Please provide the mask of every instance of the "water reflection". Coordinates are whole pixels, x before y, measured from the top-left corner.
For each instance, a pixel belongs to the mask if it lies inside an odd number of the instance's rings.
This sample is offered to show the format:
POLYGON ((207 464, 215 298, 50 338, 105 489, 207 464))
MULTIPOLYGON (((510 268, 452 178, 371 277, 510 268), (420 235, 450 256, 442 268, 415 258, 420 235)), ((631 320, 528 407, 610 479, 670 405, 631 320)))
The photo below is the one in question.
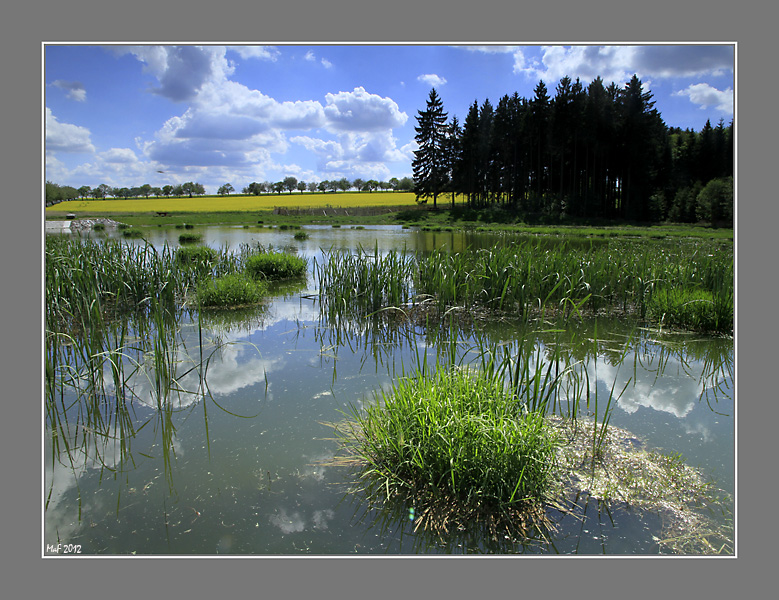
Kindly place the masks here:
MULTIPOLYGON (((274 290, 274 300, 261 310, 183 314, 161 332, 166 344, 155 360, 155 327, 108 336, 104 352, 122 350, 124 370, 118 386, 109 361, 100 366, 102 385, 89 389, 82 376, 84 364, 64 343, 49 357, 56 368, 46 395, 44 541, 82 543, 86 553, 192 554, 513 553, 658 553, 656 537, 662 530, 662 517, 580 496, 571 514, 554 514, 555 529, 528 539, 493 538, 479 529, 456 531, 444 539, 414 529, 407 505, 375 506, 361 504, 359 496, 343 494, 355 474, 344 467, 326 466, 339 449, 326 422, 341 420, 350 408, 373 402, 376 390, 388 390, 399 376, 438 359, 479 366, 485 348, 499 348, 515 358, 520 350, 532 357, 532 368, 554 362, 561 372, 570 368, 572 380, 565 392, 608 398, 611 389, 624 390, 614 408, 611 423, 630 430, 651 446, 682 453, 693 466, 701 468, 727 496, 734 494, 734 341, 658 331, 606 319, 567 322, 457 321, 458 327, 406 319, 391 310, 373 318, 349 319, 324 315, 308 280, 274 290)), ((379 238, 383 248, 413 246, 406 231, 349 231, 347 246, 361 239, 368 248, 379 238)), ((333 240, 332 230, 317 230, 297 251, 310 258, 333 240)), ((449 234, 431 234, 420 246, 459 243, 449 234)), ((292 233, 273 232, 262 243, 289 244, 292 233)), ((594 404, 582 402, 582 412, 594 413, 594 404)), ((228 238, 217 235, 210 242, 221 244, 228 238)))

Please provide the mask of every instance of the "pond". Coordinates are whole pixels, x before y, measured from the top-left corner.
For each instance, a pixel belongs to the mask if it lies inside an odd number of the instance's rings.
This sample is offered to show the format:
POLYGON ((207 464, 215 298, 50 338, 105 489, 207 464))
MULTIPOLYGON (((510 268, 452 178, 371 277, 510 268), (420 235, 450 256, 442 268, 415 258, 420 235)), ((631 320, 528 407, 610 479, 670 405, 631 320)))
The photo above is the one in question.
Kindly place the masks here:
MULTIPOLYGON (((705 552, 708 545, 732 554, 735 483, 734 343, 732 338, 659 330, 630 319, 596 318, 571 321, 564 329, 539 319, 528 325, 502 318, 459 333, 458 354, 467 362, 480 336, 507 343, 522 338, 538 349, 557 346, 584 366, 589 386, 606 399, 613 390, 622 390, 609 422, 648 448, 679 455, 711 482, 717 499, 702 510, 706 526, 689 534, 688 544, 672 544, 688 534, 666 512, 578 494, 569 513, 549 511, 555 528, 539 539, 489 539, 474 531, 457 531, 444 538, 416 530, 407 508, 375 506, 350 491, 356 470, 332 461, 340 449, 331 425, 386 391, 426 353, 433 364, 439 347, 430 332, 419 326, 393 326, 361 320, 331 322, 319 311, 314 263, 326 260, 328 248, 428 251, 441 247, 452 250, 509 243, 511 236, 460 232, 423 232, 387 226, 359 228, 305 227, 309 239, 296 241, 291 230, 224 227, 200 227, 204 243, 214 248, 251 243, 294 251, 309 260, 307 279, 273 287, 271 301, 258 310, 218 312, 179 322, 168 347, 178 388, 165 393, 164 405, 150 370, 138 368, 129 375, 134 398, 128 410, 106 401, 90 412, 74 392, 64 389, 47 416, 44 434, 44 544, 73 544, 83 555, 356 555, 520 553, 531 554, 664 554, 680 547, 691 553, 705 552)), ((146 238, 156 247, 177 246, 179 231, 159 229, 146 238)), ((131 364, 142 365, 148 356, 128 356, 131 364)))

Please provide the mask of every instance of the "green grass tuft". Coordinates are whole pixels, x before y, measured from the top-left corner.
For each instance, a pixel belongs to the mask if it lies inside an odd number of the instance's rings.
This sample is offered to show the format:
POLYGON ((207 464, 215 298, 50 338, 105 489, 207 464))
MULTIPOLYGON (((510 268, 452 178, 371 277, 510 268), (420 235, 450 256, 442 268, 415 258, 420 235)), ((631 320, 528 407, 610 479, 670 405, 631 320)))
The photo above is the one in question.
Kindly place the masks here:
POLYGON ((210 308, 229 308, 257 304, 263 300, 267 293, 266 283, 254 279, 240 273, 232 273, 213 280, 204 280, 199 283, 196 292, 197 299, 200 306, 210 308))
POLYGON ((179 244, 186 244, 197 243, 202 240, 202 235, 193 233, 186 233, 179 235, 179 244))
POLYGON ((356 425, 352 433, 351 450, 366 465, 362 477, 368 480, 367 488, 390 497, 410 495, 443 499, 468 511, 484 511, 488 514, 504 513, 528 505, 537 506, 547 495, 553 474, 556 439, 540 411, 523 411, 519 398, 507 391, 501 380, 482 373, 457 369, 442 368, 433 373, 400 380, 389 394, 382 393, 381 401, 359 412, 355 410, 356 425))
POLYGON ((198 245, 200 246, 188 246, 178 248, 175 253, 175 259, 177 264, 182 265, 195 264, 203 262, 211 262, 216 260, 218 256, 217 251, 207 246, 198 245))
POLYGON ((700 289, 687 289, 671 288, 657 291, 652 297, 649 303, 649 313, 651 317, 664 325, 700 331, 725 331, 732 330, 733 324, 733 309, 732 296, 727 296, 700 289))
POLYGON ((301 276, 305 274, 307 263, 305 259, 291 254, 278 252, 266 252, 250 256, 246 261, 245 265, 246 273, 253 278, 258 279, 278 280, 301 276))

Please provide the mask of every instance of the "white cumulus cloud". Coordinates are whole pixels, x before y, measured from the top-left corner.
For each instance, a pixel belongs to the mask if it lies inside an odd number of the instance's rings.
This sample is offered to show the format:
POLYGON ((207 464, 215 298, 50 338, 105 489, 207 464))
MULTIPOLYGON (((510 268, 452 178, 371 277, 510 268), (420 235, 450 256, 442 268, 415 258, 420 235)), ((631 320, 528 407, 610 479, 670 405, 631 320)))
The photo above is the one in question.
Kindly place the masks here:
POLYGON ((636 74, 644 80, 648 78, 664 78, 710 74, 719 74, 732 70, 734 55, 732 45, 676 45, 608 46, 585 45, 577 46, 542 46, 540 59, 526 60, 519 50, 515 57, 514 73, 523 73, 532 79, 542 79, 550 83, 554 82, 567 75, 574 79, 578 78, 587 83, 599 76, 606 82, 624 83, 636 74))
POLYGON ((408 115, 400 110, 397 103, 391 99, 368 93, 363 87, 357 87, 351 92, 328 93, 325 98, 326 102, 324 113, 326 120, 326 127, 332 131, 356 131, 363 132, 384 130, 402 126, 408 120, 408 115))
POLYGON ((732 89, 719 90, 706 83, 693 84, 684 89, 673 93, 674 96, 687 96, 691 102, 697 105, 702 109, 713 107, 717 110, 726 113, 733 113, 734 95, 732 89))
POLYGON ((107 151, 100 154, 100 159, 107 163, 118 164, 124 164, 124 165, 136 163, 138 162, 138 158, 133 150, 126 148, 112 148, 107 151))
POLYGON ((95 148, 91 141, 89 129, 77 125, 59 122, 47 106, 46 110, 45 127, 45 144, 47 152, 91 153, 95 153, 95 148))
POLYGON ((280 51, 275 46, 229 46, 228 49, 235 52, 244 59, 255 58, 265 60, 276 61, 280 55, 280 51))
POLYGON ((225 46, 122 46, 110 47, 113 52, 120 55, 130 53, 143 63, 145 70, 155 76, 159 83, 159 87, 151 88, 152 92, 176 102, 190 101, 195 98, 201 87, 209 81, 225 81, 227 76, 233 73, 235 67, 225 58, 226 50, 225 46))
POLYGON ((86 90, 81 82, 74 81, 55 80, 51 85, 65 91, 68 98, 79 102, 86 102, 86 90))
POLYGON ((417 77, 417 80, 427 84, 433 87, 440 87, 447 83, 446 79, 436 74, 422 74, 417 77))

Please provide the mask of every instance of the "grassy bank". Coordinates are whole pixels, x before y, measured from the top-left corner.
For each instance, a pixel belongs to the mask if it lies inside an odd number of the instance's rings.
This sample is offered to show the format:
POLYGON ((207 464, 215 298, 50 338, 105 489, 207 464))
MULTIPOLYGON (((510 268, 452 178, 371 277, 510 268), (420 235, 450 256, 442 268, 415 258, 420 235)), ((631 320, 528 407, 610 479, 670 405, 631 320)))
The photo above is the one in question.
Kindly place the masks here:
POLYGON ((60 203, 45 210, 46 219, 61 220, 74 213, 79 218, 109 217, 135 227, 180 227, 186 225, 223 225, 266 226, 323 224, 338 225, 358 225, 393 224, 433 231, 488 231, 609 238, 613 237, 661 239, 687 237, 733 240, 733 229, 686 224, 630 224, 604 220, 555 220, 541 216, 522 221, 509 211, 494 209, 475 211, 457 203, 453 209, 449 202, 442 202, 437 211, 426 205, 417 205, 413 193, 385 192, 364 193, 349 192, 321 194, 277 194, 261 196, 243 196, 183 198, 161 198, 122 200, 80 200, 60 203))

